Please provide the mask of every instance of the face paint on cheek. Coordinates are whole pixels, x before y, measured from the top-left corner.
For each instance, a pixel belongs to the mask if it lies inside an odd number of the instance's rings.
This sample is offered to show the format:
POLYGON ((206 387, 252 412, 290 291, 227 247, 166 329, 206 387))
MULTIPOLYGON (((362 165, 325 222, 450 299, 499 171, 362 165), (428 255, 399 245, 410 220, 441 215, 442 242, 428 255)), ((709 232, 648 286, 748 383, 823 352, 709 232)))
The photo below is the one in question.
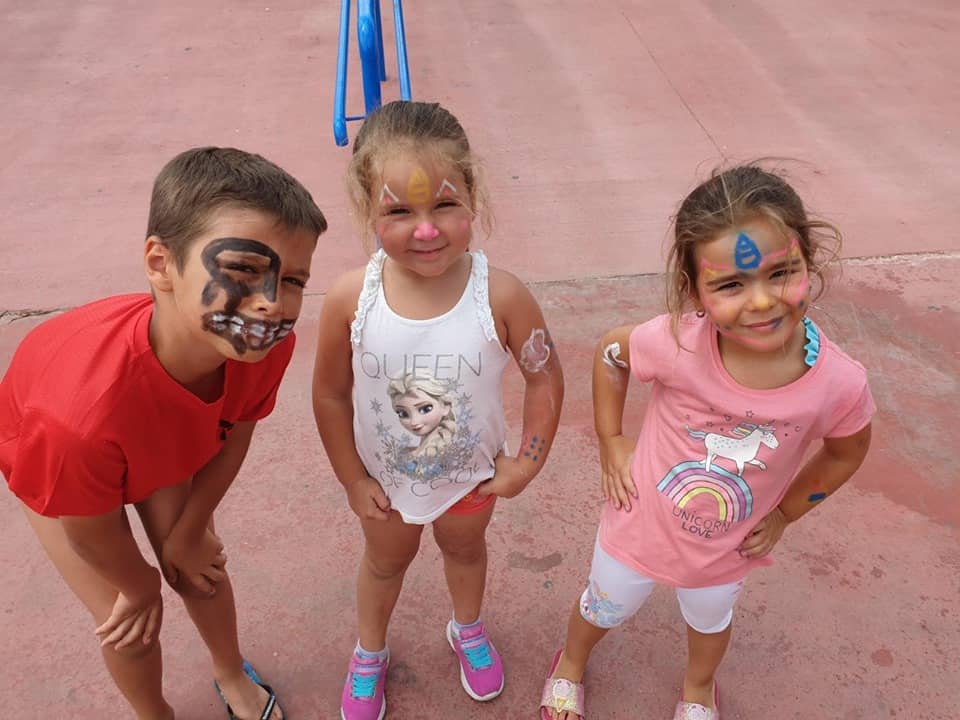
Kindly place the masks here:
POLYGON ((806 306, 806 298, 809 292, 810 287, 809 276, 805 268, 802 277, 790 284, 785 291, 783 299, 785 303, 797 308, 802 309, 806 306))
POLYGON ((417 167, 412 173, 408 181, 407 190, 407 197, 410 203, 422 203, 430 201, 430 186, 428 177, 422 168, 417 167))
POLYGON ((202 328, 229 341, 237 354, 244 354, 247 350, 262 351, 286 337, 292 330, 296 320, 273 321, 258 319, 236 311, 243 299, 257 293, 261 294, 271 303, 277 300, 280 258, 269 246, 254 240, 239 238, 220 238, 207 245, 202 252, 201 259, 210 276, 201 294, 202 305, 210 306, 222 290, 226 296, 226 302, 222 310, 205 313, 202 318, 202 328), (250 281, 240 279, 249 275, 250 281))

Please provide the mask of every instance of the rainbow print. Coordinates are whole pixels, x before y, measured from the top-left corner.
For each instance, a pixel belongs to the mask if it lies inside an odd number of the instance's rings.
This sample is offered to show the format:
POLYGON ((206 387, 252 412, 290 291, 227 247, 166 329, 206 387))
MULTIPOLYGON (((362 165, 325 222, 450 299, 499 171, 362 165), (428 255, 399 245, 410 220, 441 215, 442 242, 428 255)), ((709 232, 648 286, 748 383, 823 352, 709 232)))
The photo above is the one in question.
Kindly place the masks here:
POLYGON ((743 478, 713 464, 709 469, 705 469, 702 462, 689 461, 674 466, 657 485, 658 491, 670 498, 676 507, 683 509, 692 499, 701 495, 707 495, 716 499, 719 521, 731 523, 743 521, 751 515, 753 507, 752 491, 743 478))

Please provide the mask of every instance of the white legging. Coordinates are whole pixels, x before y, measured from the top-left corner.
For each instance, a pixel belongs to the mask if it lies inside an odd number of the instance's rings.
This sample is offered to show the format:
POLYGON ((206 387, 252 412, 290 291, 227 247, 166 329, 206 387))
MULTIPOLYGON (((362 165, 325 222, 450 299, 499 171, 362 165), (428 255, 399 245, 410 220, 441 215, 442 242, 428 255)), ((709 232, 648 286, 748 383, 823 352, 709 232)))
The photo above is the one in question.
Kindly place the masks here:
MULTIPOLYGON (((655 581, 626 566, 612 557, 601 548, 598 537, 595 547, 588 586, 581 596, 580 613, 586 621, 600 628, 611 628, 619 625, 636 613, 646 600, 656 585, 655 581)), ((719 633, 728 627, 732 619, 734 606, 743 585, 743 580, 730 584, 698 588, 675 588, 682 614, 687 624, 700 633, 708 634, 719 633)))

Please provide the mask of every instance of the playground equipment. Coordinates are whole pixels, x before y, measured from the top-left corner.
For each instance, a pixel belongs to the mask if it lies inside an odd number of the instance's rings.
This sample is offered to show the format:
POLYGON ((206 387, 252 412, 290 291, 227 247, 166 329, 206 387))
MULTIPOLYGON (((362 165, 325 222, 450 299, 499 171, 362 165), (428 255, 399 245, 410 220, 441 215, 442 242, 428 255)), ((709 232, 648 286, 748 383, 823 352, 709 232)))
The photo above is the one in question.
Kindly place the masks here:
MULTIPOLYGON (((381 84, 386 78, 380 4, 380 0, 357 0, 357 31, 364 96, 365 114, 357 116, 346 116, 346 92, 351 0, 341 0, 341 9, 333 124, 334 137, 338 146, 348 145, 347 122, 361 120, 381 105, 381 84)), ((404 100, 411 100, 410 85, 402 7, 402 0, 393 0, 394 18, 400 98, 404 100)))

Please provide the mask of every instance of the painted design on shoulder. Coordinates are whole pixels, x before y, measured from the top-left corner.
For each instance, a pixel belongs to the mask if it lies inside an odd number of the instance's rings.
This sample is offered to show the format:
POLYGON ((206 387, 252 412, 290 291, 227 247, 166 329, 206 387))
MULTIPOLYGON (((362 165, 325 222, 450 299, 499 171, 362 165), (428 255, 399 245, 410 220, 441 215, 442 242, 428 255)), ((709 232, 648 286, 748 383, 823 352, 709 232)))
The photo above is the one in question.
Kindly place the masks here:
POLYGON ((611 367, 616 367, 626 369, 628 366, 626 362, 621 359, 620 354, 620 342, 613 342, 604 347, 602 359, 604 363, 611 367))
POLYGON ((544 329, 536 328, 532 330, 530 337, 524 343, 521 349, 521 353, 520 364, 527 372, 534 373, 542 371, 545 367, 549 359, 551 352, 551 344, 544 329))
POLYGON ((399 198, 392 191, 385 182, 381 191, 379 201, 381 205, 390 205, 399 202, 399 198))

